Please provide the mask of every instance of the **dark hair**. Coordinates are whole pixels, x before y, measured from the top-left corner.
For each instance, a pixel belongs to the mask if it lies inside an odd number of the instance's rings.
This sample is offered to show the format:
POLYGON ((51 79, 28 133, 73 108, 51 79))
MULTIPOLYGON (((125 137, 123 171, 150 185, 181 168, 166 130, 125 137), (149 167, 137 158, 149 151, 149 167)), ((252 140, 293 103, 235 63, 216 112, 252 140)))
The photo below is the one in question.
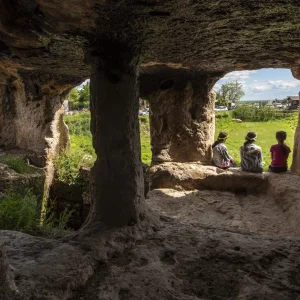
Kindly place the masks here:
POLYGON ((287 150, 284 144, 284 142, 286 139, 287 135, 285 131, 280 131, 276 132, 276 139, 277 139, 279 143, 283 154, 285 155, 287 154, 287 150))
POLYGON ((252 143, 256 140, 257 136, 258 135, 254 132, 248 132, 245 138, 246 139, 246 143, 245 141, 244 146, 245 146, 252 143))
POLYGON ((213 143, 212 148, 216 147, 217 145, 223 142, 227 139, 228 135, 226 132, 220 132, 216 141, 213 143))

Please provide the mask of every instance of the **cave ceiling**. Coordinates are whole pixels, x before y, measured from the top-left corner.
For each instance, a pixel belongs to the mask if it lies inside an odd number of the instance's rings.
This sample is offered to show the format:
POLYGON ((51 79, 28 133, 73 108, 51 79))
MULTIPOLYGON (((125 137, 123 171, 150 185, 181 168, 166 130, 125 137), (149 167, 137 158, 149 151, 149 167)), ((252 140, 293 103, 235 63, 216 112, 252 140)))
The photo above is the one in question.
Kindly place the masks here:
POLYGON ((236 70, 257 69, 265 67, 278 68, 290 68, 300 65, 300 0, 209 0, 125 0, 121 1, 111 0, 89 0, 84 1, 74 0, 0 0, 0 83, 3 83, 23 71, 53 74, 58 76, 82 79, 89 77, 91 69, 85 60, 85 53, 90 50, 100 53, 108 42, 116 48, 125 45, 124 49, 130 49, 136 56, 140 54, 142 66, 141 72, 159 71, 161 66, 167 66, 173 69, 194 68, 204 72, 219 72, 224 73, 236 70))

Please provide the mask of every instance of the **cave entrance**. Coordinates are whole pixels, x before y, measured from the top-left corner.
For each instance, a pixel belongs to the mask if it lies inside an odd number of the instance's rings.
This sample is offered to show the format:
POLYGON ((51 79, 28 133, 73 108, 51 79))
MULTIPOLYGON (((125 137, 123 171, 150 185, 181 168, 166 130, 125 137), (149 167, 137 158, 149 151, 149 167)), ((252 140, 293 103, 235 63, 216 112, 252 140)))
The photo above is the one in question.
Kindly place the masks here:
POLYGON ((271 145, 277 144, 275 136, 276 132, 282 130, 287 133, 286 144, 291 148, 292 152, 289 157, 288 165, 291 166, 293 156, 294 140, 295 133, 298 122, 298 116, 300 81, 294 78, 289 69, 261 69, 259 70, 250 70, 238 71, 229 73, 217 82, 213 88, 216 93, 215 114, 215 141, 219 132, 223 131, 230 134, 226 144, 230 154, 235 160, 238 166, 240 165, 240 159, 239 148, 244 143, 247 132, 252 131, 257 132, 257 145, 261 146, 265 163, 264 168, 266 172, 271 162, 270 151, 271 145))

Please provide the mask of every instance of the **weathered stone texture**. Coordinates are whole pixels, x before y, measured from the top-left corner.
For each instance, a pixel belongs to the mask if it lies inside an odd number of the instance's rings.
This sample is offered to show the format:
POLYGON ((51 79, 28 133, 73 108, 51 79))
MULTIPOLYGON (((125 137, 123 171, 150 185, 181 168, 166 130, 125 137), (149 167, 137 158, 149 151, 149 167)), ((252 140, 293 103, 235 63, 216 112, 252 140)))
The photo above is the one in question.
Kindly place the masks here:
POLYGON ((72 86, 68 84, 57 85, 53 79, 44 78, 40 75, 33 78, 27 73, 28 78, 25 75, 23 80, 15 79, 10 83, 1 86, 0 113, 0 146, 7 148, 16 148, 30 150, 38 155, 34 158, 32 162, 40 166, 45 166, 46 159, 55 156, 69 145, 68 129, 63 120, 62 102, 68 89, 72 86))
POLYGON ((157 66, 144 69, 141 75, 141 96, 149 100, 150 106, 151 142, 153 156, 152 163, 157 163, 169 161, 185 162, 192 161, 199 161, 203 164, 210 164, 212 156, 211 151, 211 146, 214 136, 214 108, 215 96, 212 90, 214 83, 221 77, 222 73, 209 74, 195 70, 168 68, 162 66, 158 67, 157 66))

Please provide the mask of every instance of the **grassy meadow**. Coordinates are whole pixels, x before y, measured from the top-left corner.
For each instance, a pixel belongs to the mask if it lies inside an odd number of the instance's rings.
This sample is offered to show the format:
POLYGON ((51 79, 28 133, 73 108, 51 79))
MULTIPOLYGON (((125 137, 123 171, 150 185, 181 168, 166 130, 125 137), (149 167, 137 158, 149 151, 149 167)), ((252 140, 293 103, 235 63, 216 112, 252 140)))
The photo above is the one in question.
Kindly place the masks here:
MULTIPOLYGON (((265 163, 266 161, 265 169, 266 171, 271 161, 269 150, 271 145, 276 143, 275 135, 276 131, 283 130, 287 132, 287 144, 292 150, 293 146, 294 135, 297 123, 297 113, 287 114, 287 118, 256 122, 247 122, 237 123, 233 121, 231 112, 220 113, 216 113, 216 137, 219 131, 226 131, 229 135, 227 146, 230 154, 236 161, 239 166, 240 161, 239 148, 243 144, 245 136, 248 131, 255 131, 258 135, 257 144, 262 147, 265 163)), ((65 120, 69 128, 71 143, 71 151, 67 155, 72 157, 71 161, 67 162, 74 169, 81 165, 91 166, 96 158, 92 144, 92 138, 89 127, 90 117, 90 113, 81 113, 73 116, 66 116, 65 120)), ((147 164, 151 163, 150 129, 148 116, 142 116, 140 119, 141 141, 142 161, 147 164)), ((66 164, 66 157, 65 157, 61 164, 66 164)), ((289 161, 289 166, 291 163, 291 155, 289 161)))

